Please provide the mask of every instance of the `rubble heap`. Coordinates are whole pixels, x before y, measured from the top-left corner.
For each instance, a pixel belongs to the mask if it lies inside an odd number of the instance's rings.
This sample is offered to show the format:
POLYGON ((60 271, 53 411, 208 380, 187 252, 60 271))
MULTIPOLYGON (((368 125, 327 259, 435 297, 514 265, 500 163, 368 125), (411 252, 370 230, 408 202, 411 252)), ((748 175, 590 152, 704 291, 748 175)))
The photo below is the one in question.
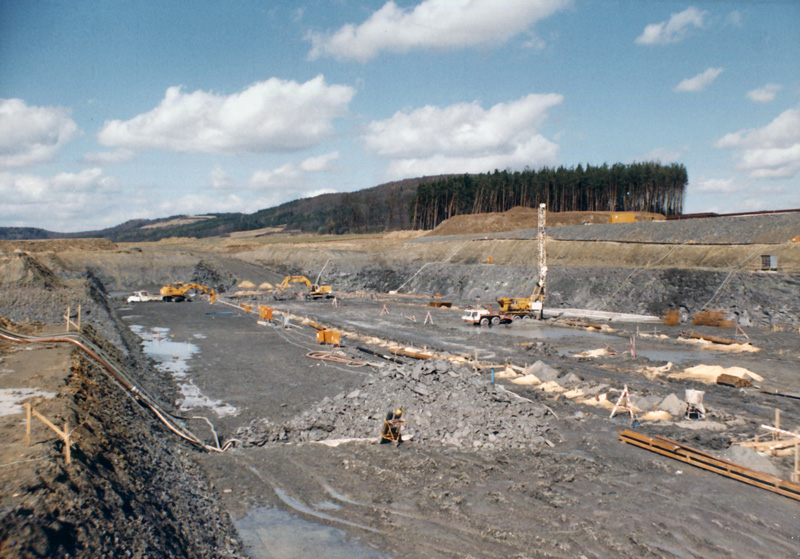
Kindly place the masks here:
POLYGON ((559 440, 559 436, 549 422, 550 409, 546 406, 521 397, 483 378, 469 366, 455 365, 445 359, 436 359, 409 365, 385 364, 377 375, 369 377, 358 389, 321 400, 316 406, 284 424, 276 424, 264 419, 257 419, 235 436, 247 446, 260 446, 270 443, 295 443, 345 438, 378 438, 387 411, 403 408, 403 418, 408 422, 403 431, 406 438, 412 435, 415 442, 433 442, 488 451, 528 448, 559 440))

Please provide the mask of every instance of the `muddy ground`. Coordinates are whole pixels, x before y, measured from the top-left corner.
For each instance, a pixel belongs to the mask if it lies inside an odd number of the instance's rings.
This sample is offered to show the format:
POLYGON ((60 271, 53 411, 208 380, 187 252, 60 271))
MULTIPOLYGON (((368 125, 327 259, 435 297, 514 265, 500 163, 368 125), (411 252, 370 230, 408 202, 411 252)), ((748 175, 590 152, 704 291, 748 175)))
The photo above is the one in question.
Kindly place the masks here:
MULTIPOLYGON (((468 380, 480 379, 477 389, 418 395, 393 382, 393 368, 413 370, 421 365, 412 362, 354 369, 312 361, 305 354, 318 349, 310 327, 259 326, 254 316, 224 307, 198 302, 187 305, 142 304, 127 312, 129 321, 145 328, 166 327, 171 342, 196 344, 198 352, 189 362, 192 378, 208 397, 236 406, 237 414, 218 417, 210 408, 207 414, 224 438, 237 437, 243 444, 224 455, 208 455, 202 460, 228 509, 252 532, 258 531, 249 515, 270 506, 343 531, 366 549, 393 557, 772 557, 794 553, 800 528, 797 502, 619 443, 615 433, 631 423, 628 415, 609 419, 607 411, 503 380, 495 383, 529 400, 496 412, 495 423, 480 414, 482 395, 493 390, 489 369, 476 374, 468 365, 456 369, 468 380), (309 441, 349 438, 376 440, 385 411, 393 405, 404 407, 412 440, 395 447, 362 440, 329 447, 309 441), (531 419, 508 430, 501 425, 532 411, 531 419), (387 395, 372 386, 390 384, 394 391, 387 395), (487 436, 497 432, 493 445, 487 436)), ((519 322, 506 329, 464 331, 454 311, 434 311, 434 325, 419 325, 426 309, 400 301, 360 299, 344 300, 337 309, 325 302, 282 302, 280 308, 350 332, 391 340, 451 355, 477 351, 484 362, 530 364, 540 359, 564 373, 574 373, 585 384, 627 385, 637 395, 665 397, 691 387, 706 390, 707 422, 641 422, 639 432, 663 435, 705 450, 724 452, 733 440, 750 436, 780 408, 788 425, 800 422, 796 401, 725 387, 665 379, 652 380, 633 371, 646 365, 664 365, 664 361, 618 355, 595 362, 571 358, 572 352, 611 345, 623 352, 636 325, 615 325, 619 331, 598 337, 519 322), (391 314, 380 316, 384 303, 391 314)), ((680 330, 656 326, 670 340, 639 341, 639 351, 682 357, 681 369, 702 362, 745 367, 763 374, 771 383, 797 389, 797 334, 752 334, 764 353, 742 356, 687 349, 674 340, 680 330)), ((305 556, 273 553, 269 542, 250 541, 253 558, 305 556)), ((271 521, 260 528, 277 541, 300 541, 304 529, 280 535, 271 521)), ((348 356, 370 357, 354 349, 369 340, 351 335, 345 343, 348 356)), ((424 382, 433 392, 452 377, 424 382)), ((774 462, 785 477, 787 460, 774 462)), ((370 347, 388 355, 388 351, 373 343, 370 347)))
POLYGON ((415 235, 332 239, 250 238, 169 241, 137 245, 48 246, 36 243, 0 255, 0 314, 36 331, 52 332, 64 313, 80 304, 84 323, 130 377, 208 445, 233 443, 224 453, 203 451, 179 438, 92 365, 67 349, 0 346, 0 389, 43 389, 34 402, 59 421, 69 419, 75 428, 75 463, 64 464, 63 445, 42 426, 34 447, 20 446, 25 415, 0 416, 2 442, 0 555, 12 557, 354 557, 773 557, 797 555, 800 526, 798 502, 619 442, 616 431, 631 427, 629 414, 609 418, 611 405, 626 385, 638 409, 636 431, 666 437, 788 479, 793 457, 741 453, 731 444, 760 434, 779 409, 783 428, 800 427, 799 399, 760 392, 761 385, 787 395, 800 392, 798 247, 781 241, 794 222, 782 219, 771 237, 768 220, 748 222, 741 233, 753 243, 713 248, 702 237, 720 232, 713 226, 670 226, 669 237, 683 231, 694 244, 670 244, 663 231, 649 243, 579 240, 553 242, 547 321, 516 321, 509 326, 484 329, 464 326, 458 309, 431 309, 432 295, 461 307, 528 292, 536 282, 536 243, 520 238, 415 240, 415 235), (688 317, 704 307, 728 311, 758 351, 736 353, 684 342, 688 333, 743 339, 742 331, 655 322, 606 322, 595 332, 556 318, 567 306, 654 315, 673 308, 688 317), (287 273, 300 273, 334 286, 338 301, 275 300, 268 294, 236 296, 237 282, 277 283, 287 273), (125 304, 130 289, 150 289, 174 280, 203 282, 224 291, 218 302, 125 304), (745 368, 758 380, 749 388, 734 388, 673 376, 699 365, 745 368), (312 352, 334 350, 318 344, 309 321, 338 330, 346 362, 319 361, 312 352), (387 410, 404 408, 404 443, 375 445, 387 410), (705 391, 706 418, 685 420, 681 403, 688 388, 705 391), (778 253, 783 269, 769 273, 753 271, 759 254, 778 253), (273 306, 273 323, 225 303, 273 306), (389 353, 404 346, 436 357, 422 361, 389 353))

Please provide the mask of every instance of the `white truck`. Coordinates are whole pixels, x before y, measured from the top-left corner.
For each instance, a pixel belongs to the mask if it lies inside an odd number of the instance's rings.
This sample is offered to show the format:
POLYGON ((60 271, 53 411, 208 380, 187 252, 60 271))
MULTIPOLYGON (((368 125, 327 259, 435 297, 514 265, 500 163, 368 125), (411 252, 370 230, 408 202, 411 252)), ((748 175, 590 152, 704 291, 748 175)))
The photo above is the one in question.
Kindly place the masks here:
POLYGON ((463 321, 470 324, 484 326, 504 324, 510 324, 514 320, 512 316, 498 312, 494 312, 489 309, 481 308, 477 309, 465 309, 465 314, 461 317, 463 321))
POLYGON ((145 291, 137 291, 127 298, 127 303, 141 302, 162 301, 163 297, 160 295, 152 295, 145 291))

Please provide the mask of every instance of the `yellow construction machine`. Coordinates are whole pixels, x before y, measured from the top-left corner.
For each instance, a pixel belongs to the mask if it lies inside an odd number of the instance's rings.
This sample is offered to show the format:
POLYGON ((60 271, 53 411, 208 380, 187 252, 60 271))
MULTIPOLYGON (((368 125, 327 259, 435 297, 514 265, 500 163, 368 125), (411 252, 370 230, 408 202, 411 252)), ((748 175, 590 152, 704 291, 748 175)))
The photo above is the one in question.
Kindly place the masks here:
POLYGON ((286 276, 282 282, 276 287, 275 298, 281 298, 277 295, 283 292, 292 284, 303 284, 308 290, 304 297, 307 299, 333 298, 332 287, 329 285, 323 285, 313 284, 307 277, 300 275, 294 275, 290 276, 286 276))
POLYGON ((541 315, 544 299, 544 291, 541 284, 537 284, 532 297, 500 298, 496 299, 500 308, 500 312, 512 316, 514 320, 521 319, 529 319, 537 317, 541 315))
POLYGON ((174 282, 176 283, 169 284, 161 288, 160 293, 164 301, 180 302, 185 301, 189 292, 193 290, 207 293, 211 298, 211 302, 215 302, 216 298, 216 292, 211 288, 195 283, 190 283, 174 282))
POLYGON ((546 253, 546 205, 542 202, 539 206, 538 219, 538 238, 539 252, 538 265, 539 279, 531 297, 509 297, 499 298, 497 301, 500 306, 500 312, 512 316, 514 320, 521 318, 526 319, 535 318, 543 319, 543 305, 545 297, 546 278, 547 274, 546 253))

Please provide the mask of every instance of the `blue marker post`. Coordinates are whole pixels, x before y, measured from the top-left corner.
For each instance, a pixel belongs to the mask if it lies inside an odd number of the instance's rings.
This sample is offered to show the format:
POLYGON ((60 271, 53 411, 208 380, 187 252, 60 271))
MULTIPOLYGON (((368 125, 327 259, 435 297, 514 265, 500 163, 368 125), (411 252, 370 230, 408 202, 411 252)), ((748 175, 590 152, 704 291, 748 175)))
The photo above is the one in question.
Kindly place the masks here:
POLYGON ((495 374, 494 368, 491 368, 491 382, 494 383, 494 372, 495 374))

